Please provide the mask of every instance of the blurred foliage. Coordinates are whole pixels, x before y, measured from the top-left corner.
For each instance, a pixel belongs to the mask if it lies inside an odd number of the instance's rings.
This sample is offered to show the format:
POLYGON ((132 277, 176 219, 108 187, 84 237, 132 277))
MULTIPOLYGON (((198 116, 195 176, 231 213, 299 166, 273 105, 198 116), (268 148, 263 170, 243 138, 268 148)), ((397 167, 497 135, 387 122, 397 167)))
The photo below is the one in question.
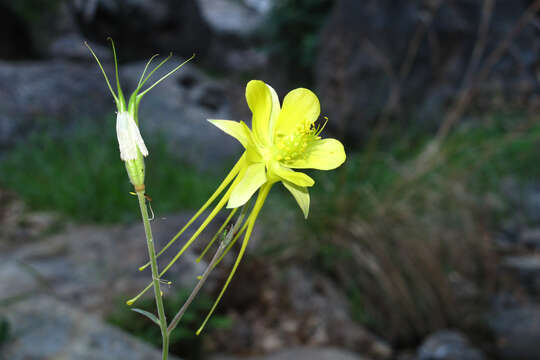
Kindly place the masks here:
MULTIPOLYGON (((229 329, 232 325, 231 320, 216 312, 209 321, 203 333, 198 337, 195 333, 213 303, 212 299, 204 294, 200 294, 188 308, 177 328, 170 335, 170 352, 186 359, 193 360, 201 359, 205 334, 210 332, 214 329, 229 329)), ((161 339, 160 328, 146 317, 133 311, 131 307, 127 307, 123 301, 119 301, 117 306, 107 317, 108 322, 125 330, 145 341, 157 347, 161 347, 161 339)), ((181 289, 166 298, 164 305, 167 318, 171 320, 190 295, 191 289, 181 289)), ((154 314, 155 306, 152 298, 138 300, 136 307, 154 314)))
MULTIPOLYGON (((38 131, 0 158, 0 173, 5 174, 0 180, 0 186, 15 191, 32 209, 57 211, 79 221, 90 221, 111 223, 121 221, 130 221, 138 218, 137 203, 136 198, 128 193, 132 190, 125 168, 119 157, 118 145, 114 128, 95 125, 90 125, 68 130, 66 134, 51 135, 51 131, 38 131)), ((152 204, 155 211, 161 213, 199 207, 216 185, 212 178, 184 163, 169 150, 161 138, 147 140, 150 150, 150 156, 146 159, 147 172, 146 185, 153 200, 152 204)))
POLYGON ((440 151, 428 155, 432 137, 423 133, 402 135, 399 142, 381 144, 378 149, 350 156, 345 167, 338 172, 320 175, 313 196, 313 211, 310 224, 315 241, 312 247, 319 264, 336 276, 350 293, 355 316, 382 336, 396 343, 411 344, 436 329, 454 327, 465 330, 477 327, 481 322, 481 309, 495 289, 494 276, 496 257, 490 233, 511 210, 502 191, 502 182, 510 177, 524 182, 540 176, 538 146, 540 142, 540 123, 521 114, 502 113, 485 117, 484 122, 464 124, 440 144, 440 151))
POLYGON ((10 3, 11 8, 15 11, 15 13, 23 19, 28 23, 32 23, 41 22, 45 20, 45 15, 49 15, 53 14, 57 11, 62 0, 42 0, 38 1, 34 0, 17 0, 10 3))
MULTIPOLYGON (((491 235, 512 210, 506 197, 520 195, 502 193, 503 183, 510 178, 523 182, 540 177, 540 154, 537 150, 540 143, 540 122, 521 113, 501 112, 461 125, 441 143, 438 151, 429 156, 433 137, 425 132, 399 129, 388 136, 389 141, 381 140, 377 145, 357 153, 350 153, 344 166, 332 172, 313 172, 317 184, 310 190, 312 202, 310 217, 303 229, 285 229, 287 236, 276 235, 272 226, 272 241, 264 245, 272 256, 287 256, 306 261, 331 275, 349 295, 353 317, 395 344, 411 345, 432 331, 450 326, 466 330, 475 328, 481 323, 482 307, 496 288, 494 272, 497 261, 491 235), (291 231, 299 232, 296 242, 289 241, 291 231)), ((302 224, 300 211, 293 213, 299 219, 290 223, 302 224)), ((274 209, 267 209, 269 218, 274 216, 274 209)))
POLYGON ((294 82, 303 82, 303 86, 312 85, 313 69, 316 58, 318 45, 319 33, 332 7, 334 0, 277 0, 262 30, 268 41, 268 51, 275 60, 282 65, 288 76, 294 82))

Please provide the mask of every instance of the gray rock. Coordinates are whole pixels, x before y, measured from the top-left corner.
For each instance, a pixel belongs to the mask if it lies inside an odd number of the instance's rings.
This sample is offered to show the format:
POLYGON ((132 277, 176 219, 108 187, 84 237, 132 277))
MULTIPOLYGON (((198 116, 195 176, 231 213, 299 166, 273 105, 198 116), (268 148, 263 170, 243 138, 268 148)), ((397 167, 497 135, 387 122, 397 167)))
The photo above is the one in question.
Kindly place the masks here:
POLYGON ((524 189, 522 193, 523 199, 523 203, 526 219, 532 222, 540 222, 540 188, 539 184, 531 184, 524 189))
POLYGON ((269 12, 272 8, 274 1, 272 0, 244 0, 244 3, 248 6, 254 9, 263 14, 265 14, 269 12))
POLYGON ((112 112, 114 108, 112 100, 98 68, 87 64, 76 64, 63 61, 47 61, 45 62, 20 62, 14 63, 0 62, 0 148, 11 145, 34 129, 53 119, 57 122, 58 128, 65 128, 85 118, 90 118, 95 121, 103 117, 103 113, 112 112))
MULTIPOLYGON (((59 234, 26 244, 10 251, 3 251, 0 256, 0 300, 32 296, 39 292, 51 293, 61 300, 88 311, 101 314, 108 312, 119 296, 125 297, 134 295, 148 284, 151 278, 149 271, 142 272, 137 270, 139 266, 145 263, 148 257, 142 224, 135 225, 99 226, 88 225, 75 227, 68 226, 67 230, 59 234)), ((173 282, 172 287, 163 287, 164 293, 185 287, 190 288, 194 286, 197 275, 201 274, 205 267, 204 262, 196 263, 193 249, 189 249, 165 277, 173 282)), ((158 249, 164 246, 189 217, 189 215, 176 215, 172 216, 162 216, 153 221, 154 239, 158 249)), ((167 263, 178 250, 185 238, 183 238, 159 259, 161 264, 167 263)), ((219 226, 218 220, 208 228, 208 235, 219 226)), ((189 237, 195 230, 191 229, 185 234, 189 237)), ((203 244, 207 235, 202 235, 200 240, 203 244)))
POLYGON ((441 330, 429 336, 424 342, 418 350, 417 356, 418 360, 480 360, 484 359, 483 354, 478 350, 472 347, 464 335, 458 332, 449 330, 441 330))
POLYGON ((243 37, 247 36, 254 32, 262 23, 263 19, 261 12, 257 11, 257 6, 250 8, 240 1, 228 0, 198 0, 202 15, 213 31, 220 35, 243 37))
POLYGON ((524 230, 523 230, 520 235, 520 242, 528 248, 534 250, 539 250, 540 248, 540 228, 529 228, 524 230))
POLYGON ((39 283, 35 276, 26 268, 21 264, 17 263, 14 261, 9 261, 7 262, 3 262, 0 266, 0 274, 1 279, 0 284, 0 302, 15 299, 22 296, 29 295, 39 289, 39 283))
POLYGON ((269 64, 268 54, 260 50, 252 48, 244 49, 232 50, 226 51, 224 62, 221 66, 230 71, 241 73, 246 73, 250 72, 255 73, 259 70, 264 68, 269 64))
POLYGON ((527 290, 529 294, 536 296, 540 294, 540 255, 533 254, 529 255, 523 255, 509 256, 505 257, 502 264, 503 264, 504 269, 508 270, 510 274, 514 276, 519 283, 527 290))
POLYGON ((525 306, 495 311, 489 318, 489 323, 494 334, 497 340, 498 358, 506 360, 538 360, 540 352, 540 343, 538 340, 540 337, 540 307, 536 306, 525 306))
POLYGON ((248 357, 247 358, 243 357, 219 356, 212 357, 212 360, 367 360, 369 359, 360 355, 344 350, 332 348, 309 348, 300 348, 288 349, 264 356, 248 357))
POLYGON ((0 189, 0 227, 2 230, 0 233, 0 252, 5 251, 4 248, 8 249, 14 246, 20 246, 21 243, 31 241, 35 239, 59 224, 59 219, 57 215, 49 212, 40 212, 30 211, 24 203, 13 193, 0 189))
POLYGON ((393 356, 391 347, 351 319, 346 295, 330 280, 320 275, 298 267, 281 270, 270 264, 261 264, 253 259, 244 265, 244 271, 238 273, 223 300, 223 306, 231 309, 230 315, 234 320, 235 328, 214 334, 214 340, 220 344, 220 348, 227 353, 241 353, 247 348, 257 352, 266 353, 302 346, 311 347, 325 347, 334 346, 351 350, 373 359, 389 359, 393 356), (230 338, 239 339, 230 343, 230 338))
POLYGON ((4 346, 2 352, 3 358, 14 360, 41 359, 45 360, 76 359, 86 360, 149 359, 155 359, 160 358, 159 351, 126 334, 119 330, 105 324, 97 318, 77 310, 48 296, 39 296, 0 309, 0 314, 6 317, 11 327, 11 337, 4 346))
MULTIPOLYGON (((78 33, 72 33, 60 36, 53 41, 50 46, 47 54, 52 58, 71 60, 90 62, 94 63, 94 59, 89 56, 89 51, 85 44, 85 39, 78 33)), ((89 43, 93 50, 101 61, 106 63, 112 60, 112 53, 110 48, 93 43, 89 43)))
POLYGON ((392 349, 388 344, 375 336, 361 326, 350 319, 349 306, 344 294, 329 281, 315 277, 311 274, 298 268, 293 267, 287 272, 288 296, 294 313, 300 314, 304 313, 308 318, 313 317, 312 324, 318 324, 316 332, 320 334, 321 340, 325 339, 330 344, 338 344, 346 348, 358 351, 377 359, 389 359, 392 355, 392 349))

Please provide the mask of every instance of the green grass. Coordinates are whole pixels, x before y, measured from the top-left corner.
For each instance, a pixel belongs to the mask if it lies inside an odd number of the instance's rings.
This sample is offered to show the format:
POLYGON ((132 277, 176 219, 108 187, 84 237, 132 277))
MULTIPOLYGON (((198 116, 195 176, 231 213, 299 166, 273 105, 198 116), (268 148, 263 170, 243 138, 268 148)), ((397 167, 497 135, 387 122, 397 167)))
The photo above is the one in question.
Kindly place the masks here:
MULTIPOLYGON (((14 148, 9 150, 0 160, 0 186, 14 191, 33 209, 56 211, 78 221, 88 221, 102 223, 112 223, 122 221, 131 221, 139 218, 136 197, 129 194, 132 189, 123 164, 120 159, 114 127, 95 126, 82 126, 76 131, 70 130, 69 135, 51 135, 51 131, 43 131, 34 134, 14 148)), ((147 139, 151 154, 146 160, 147 175, 146 184, 154 210, 160 214, 183 209, 191 209, 199 207, 218 183, 219 178, 201 172, 185 164, 169 151, 162 139, 147 139)))

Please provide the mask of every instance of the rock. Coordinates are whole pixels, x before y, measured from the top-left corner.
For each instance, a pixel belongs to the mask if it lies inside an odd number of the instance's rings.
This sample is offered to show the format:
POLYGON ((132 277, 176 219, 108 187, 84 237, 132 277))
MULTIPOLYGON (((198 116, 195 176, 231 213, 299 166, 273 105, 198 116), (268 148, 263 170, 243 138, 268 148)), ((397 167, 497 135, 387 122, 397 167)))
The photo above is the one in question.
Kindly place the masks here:
MULTIPOLYGON (((450 106, 463 80, 477 35, 477 28, 480 21, 482 3, 463 0, 449 2, 374 0, 360 2, 356 0, 338 0, 320 36, 320 50, 315 67, 316 85, 319 97, 324 100, 324 111, 330 119, 329 126, 356 143, 367 136, 374 123, 381 115, 387 104, 390 111, 398 116, 413 113, 416 124, 421 124, 428 128, 436 128, 443 117, 439 116, 450 106), (410 50, 410 43, 420 24, 425 24, 432 39, 436 39, 436 48, 426 35, 421 39, 417 53, 408 72, 403 65, 410 50), (390 93, 398 81, 401 85, 394 100, 389 102, 390 93), (399 82, 400 73, 405 74, 399 82), (441 4, 437 11, 436 2, 441 4)), ((521 44, 510 54, 505 54, 493 69, 493 75, 482 83, 476 101, 481 106, 493 106, 497 93, 504 94, 504 100, 510 102, 528 101, 540 90, 537 82, 532 88, 522 86, 523 81, 518 79, 528 79, 534 83, 535 72, 533 44, 537 35, 534 27, 527 27, 513 42, 521 44)), ((490 27, 490 31, 486 48, 488 54, 513 27, 530 2, 526 0, 496 2, 490 27)))
POLYGON ((264 1, 256 0, 247 1, 243 0, 197 0, 203 17, 212 30, 213 36, 208 54, 204 61, 206 67, 222 73, 260 73, 269 65, 267 52, 260 49, 260 41, 257 40, 258 32, 264 22, 270 6, 265 6, 264 1))
POLYGON ((13 193, 4 191, 0 188, 0 228, 2 228, 2 232, 0 232, 0 251, 9 249, 15 246, 21 246, 22 243, 32 241, 50 230, 60 224, 59 216, 53 213, 47 212, 33 212, 28 210, 26 205, 13 193))
POLYGON ((265 6, 255 6, 251 8, 241 1, 229 0, 197 0, 203 17, 213 31, 220 36, 232 36, 241 38, 251 35, 262 23, 264 13, 267 11, 265 6))
POLYGON ((529 229, 525 229, 521 232, 519 241, 529 249, 534 250, 540 250, 540 228, 527 228, 529 229))
POLYGON ((30 269, 26 268, 22 264, 11 261, 3 262, 0 266, 0 272, 2 281, 0 283, 0 302, 11 300, 23 296, 27 296, 38 290, 40 285, 38 279, 32 274, 30 269))
POLYGON ((540 349, 540 344, 538 340, 540 337, 540 306, 532 305, 505 309, 498 309, 489 316, 489 324, 497 340, 497 357, 504 360, 535 360, 539 359, 540 349))
POLYGON ((107 37, 112 37, 119 46, 119 55, 121 59, 140 59, 149 57, 156 53, 167 54, 171 51, 180 56, 187 57, 196 52, 199 59, 204 58, 210 44, 212 36, 210 29, 203 19, 196 0, 130 0, 122 1, 121 6, 117 1, 109 0, 86 2, 94 4, 90 8, 84 1, 77 10, 79 25, 84 36, 99 43, 105 44, 107 37))
POLYGON ((259 70, 265 68, 269 62, 268 55, 260 50, 253 48, 249 48, 245 49, 233 49, 226 52, 224 62, 221 66, 229 71, 240 73, 255 73, 259 70))
POLYGON ((348 304, 344 294, 330 280, 301 268, 295 267, 282 271, 268 263, 260 264, 253 260, 243 265, 243 271, 239 271, 222 301, 222 306, 227 309, 235 325, 232 329, 214 332, 212 339, 222 351, 230 353, 240 353, 248 347, 254 351, 265 353, 301 346, 337 346, 357 352, 374 359, 388 359, 393 355, 390 346, 353 321, 348 311, 348 304), (231 343, 229 338, 242 339, 242 341, 231 343), (244 284, 253 284, 248 288, 244 284))
MULTIPOLYGON (((57 359, 104 360, 131 359, 156 359, 160 357, 159 351, 124 333, 119 330, 105 324, 97 318, 75 309, 48 296, 40 296, 0 308, 0 313, 7 318, 11 327, 11 337, 4 345, 2 353, 6 359, 15 360, 38 359, 48 360, 57 359)), ((179 359, 174 356, 170 359, 179 359)))
MULTIPOLYGON (((94 63, 94 59, 89 56, 89 51, 85 44, 85 40, 79 33, 70 33, 56 38, 51 44, 48 51, 48 56, 52 58, 79 61, 90 62, 94 63)), ((112 61, 112 53, 110 48, 93 43, 88 43, 101 61, 105 63, 112 61)))
POLYGON ((523 210, 525 214, 525 218, 532 223, 536 223, 540 222, 540 183, 530 183, 523 187, 521 193, 523 210))
POLYGON ((368 360, 368 358, 343 350, 334 348, 309 348, 298 348, 288 349, 264 356, 246 357, 248 358, 242 357, 218 356, 212 357, 212 360, 368 360))
MULTIPOLYGON (((33 296, 37 293, 52 293, 60 300, 90 312, 101 314, 107 313, 120 295, 126 300, 128 296, 134 295, 148 284, 151 278, 149 271, 137 271, 138 267, 144 263, 148 257, 142 224, 130 225, 104 226, 87 225, 75 227, 68 225, 65 231, 1 253, 0 258, 0 299, 33 296)), ((173 281, 172 287, 162 287, 165 293, 182 288, 190 288, 194 286, 197 277, 205 268, 204 262, 196 263, 193 249, 189 249, 169 272, 167 278, 173 281)), ((153 221, 153 226, 156 248, 162 248, 191 215, 179 215, 161 217, 153 221)), ((159 259, 161 264, 168 262, 177 251, 182 240, 159 259)), ((216 221, 208 230, 208 235, 217 230, 220 221, 216 221)), ((195 230, 191 229, 185 234, 189 237, 195 230)), ((206 236, 202 235, 201 244, 206 236)), ((201 223, 197 221, 195 226, 201 223)))
POLYGON ((318 278, 298 268, 291 268, 288 272, 289 300, 294 312, 313 316, 317 319, 312 319, 312 323, 320 327, 320 333, 324 337, 323 343, 337 344, 346 348, 358 351, 377 359, 387 359, 391 357, 392 353, 390 346, 370 333, 366 329, 350 320, 348 301, 336 286, 322 278, 318 278))
POLYGON ((449 330, 441 330, 429 336, 424 342, 418 350, 417 359, 420 360, 480 360, 484 359, 483 353, 471 346, 465 336, 458 332, 449 330))
POLYGON ((509 256, 505 257, 502 264, 504 269, 508 270, 516 279, 527 291, 530 295, 537 296, 540 294, 540 255, 536 254, 529 255, 523 255, 509 256))
POLYGON ((51 126, 51 120, 57 121, 57 131, 63 130, 85 118, 90 118, 94 121, 102 119, 105 113, 112 113, 114 106, 109 93, 97 66, 88 66, 88 64, 76 64, 63 61, 46 61, 42 62, 20 62, 14 63, 0 62, 0 148, 12 145, 24 136, 40 126, 51 126))

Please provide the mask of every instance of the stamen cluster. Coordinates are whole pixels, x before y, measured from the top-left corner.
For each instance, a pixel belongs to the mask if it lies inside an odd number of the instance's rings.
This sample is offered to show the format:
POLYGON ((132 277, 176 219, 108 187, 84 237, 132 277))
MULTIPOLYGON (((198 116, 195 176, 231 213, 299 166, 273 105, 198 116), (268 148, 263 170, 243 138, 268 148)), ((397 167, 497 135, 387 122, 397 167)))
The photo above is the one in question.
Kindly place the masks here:
POLYGON ((320 139, 320 134, 326 124, 326 122, 321 126, 316 126, 313 122, 307 121, 299 123, 292 133, 285 135, 278 134, 276 143, 277 151, 276 159, 281 162, 285 163, 302 158, 305 158, 308 147, 315 141, 320 139))

